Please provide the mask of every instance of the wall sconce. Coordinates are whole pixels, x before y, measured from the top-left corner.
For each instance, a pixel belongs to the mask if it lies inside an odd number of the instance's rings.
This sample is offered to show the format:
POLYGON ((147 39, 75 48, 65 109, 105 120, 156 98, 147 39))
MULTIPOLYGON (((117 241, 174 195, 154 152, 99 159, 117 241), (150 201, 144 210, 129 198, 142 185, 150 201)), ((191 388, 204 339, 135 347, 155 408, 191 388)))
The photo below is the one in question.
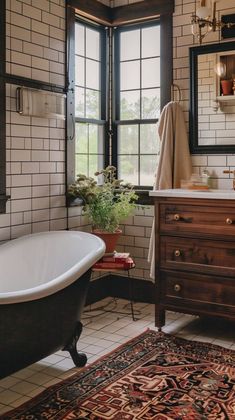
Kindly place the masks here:
POLYGON ((216 31, 217 27, 219 29, 227 28, 228 29, 235 28, 235 22, 223 22, 220 20, 216 20, 216 1, 212 0, 213 4, 212 10, 205 5, 205 0, 200 0, 200 6, 192 16, 191 20, 192 30, 193 35, 197 37, 201 45, 202 39, 211 31, 216 31))

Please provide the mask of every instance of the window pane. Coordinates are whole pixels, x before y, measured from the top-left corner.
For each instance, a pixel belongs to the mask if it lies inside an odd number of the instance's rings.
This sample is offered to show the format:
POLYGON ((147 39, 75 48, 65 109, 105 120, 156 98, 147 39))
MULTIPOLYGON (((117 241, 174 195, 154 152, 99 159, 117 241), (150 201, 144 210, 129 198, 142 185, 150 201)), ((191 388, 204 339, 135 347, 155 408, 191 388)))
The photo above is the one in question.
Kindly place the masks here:
POLYGON ((96 125, 90 124, 89 127, 89 153, 98 153, 98 126, 96 125))
POLYGON ((88 125, 86 124, 76 124, 76 143, 75 145, 76 149, 76 153, 87 153, 88 151, 88 125))
POLYGON ((75 174, 76 178, 79 174, 83 174, 88 175, 88 155, 76 155, 75 162, 75 174))
POLYGON ((85 92, 84 88, 80 88, 76 87, 75 92, 75 113, 76 117, 85 117, 85 109, 84 98, 85 92))
POLYGON ((147 57, 160 56, 160 25, 157 26, 145 28, 142 29, 142 56, 143 58, 147 57))
POLYGON ((100 119, 100 93, 96 91, 88 89, 86 89, 86 118, 100 119))
POLYGON ((139 150, 137 149, 139 148, 138 143, 138 126, 136 125, 124 125, 118 127, 118 135, 119 139, 118 146, 118 154, 138 154, 139 150))
POLYGON ((148 89, 146 90, 142 90, 142 113, 141 118, 144 119, 152 119, 159 118, 160 114, 160 89, 148 89))
MULTIPOLYGON (((76 28, 75 79, 76 88, 75 89, 75 117, 77 118, 75 128, 76 132, 75 147, 75 175, 82 173, 93 176, 96 171, 103 169, 104 163, 104 125, 90 123, 89 119, 99 120, 101 117, 101 63, 101 32, 95 28, 90 28, 89 24, 85 23, 76 23, 76 28), (81 117, 83 122, 78 122, 81 117)), ((102 111, 105 113, 105 109, 102 111)))
POLYGON ((84 58, 80 57, 81 56, 76 56, 75 67, 75 81, 76 85, 84 86, 85 85, 84 78, 84 58))
POLYGON ((84 26, 80 24, 76 23, 75 28, 75 53, 84 56, 84 26))
POLYGON ((100 66, 99 62, 87 59, 86 62, 86 87, 99 90, 100 88, 100 66))
POLYGON ((156 170, 158 163, 159 156, 150 155, 148 156, 140 156, 140 185, 145 186, 154 184, 156 170))
POLYGON ((96 154, 103 154, 104 152, 104 144, 103 140, 104 136, 104 126, 92 124, 89 124, 89 153, 96 154))
POLYGON ((156 124, 142 124, 140 127, 140 154, 158 154, 159 152, 160 144, 160 140, 158 135, 157 126, 156 124))
POLYGON ((87 28, 86 29, 86 56, 94 59, 99 60, 100 56, 100 35, 99 31, 93 29, 87 28))
POLYGON ((120 34, 120 59, 121 61, 125 60, 136 59, 140 58, 140 30, 129 30, 131 31, 124 32, 120 34))
POLYGON ((122 120, 135 119, 139 119, 140 117, 140 90, 136 91, 121 92, 120 97, 120 119, 122 120))
POLYGON ((132 62, 125 62, 120 64, 120 82, 121 90, 133 89, 137 89, 140 88, 140 61, 134 61, 132 62))
POLYGON ((156 58, 152 59, 146 59, 142 61, 142 88, 157 87, 161 86, 160 85, 160 60, 159 58, 156 58))
POLYGON ((129 182, 135 185, 138 185, 138 156, 122 155, 118 157, 119 178, 124 180, 125 182, 129 182))
POLYGON ((76 174, 80 173, 84 173, 87 175, 94 176, 95 171, 103 169, 103 164, 104 160, 103 153, 104 146, 103 145, 103 126, 99 126, 95 124, 83 123, 77 123, 76 126, 76 174))
MULTIPOLYGON (((89 155, 89 176, 94 177, 95 172, 99 171, 104 168, 104 160, 102 155, 89 155)), ((98 177, 97 180, 98 182, 98 177)))

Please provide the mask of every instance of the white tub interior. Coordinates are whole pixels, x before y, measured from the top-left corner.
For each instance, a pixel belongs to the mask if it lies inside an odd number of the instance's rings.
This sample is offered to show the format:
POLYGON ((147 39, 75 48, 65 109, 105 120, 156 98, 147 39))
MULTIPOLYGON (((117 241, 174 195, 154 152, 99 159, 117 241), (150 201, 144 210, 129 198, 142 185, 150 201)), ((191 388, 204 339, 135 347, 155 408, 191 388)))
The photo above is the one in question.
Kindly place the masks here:
POLYGON ((0 246, 0 303, 9 303, 37 299, 59 290, 65 287, 81 276, 85 272, 102 256, 105 251, 104 242, 94 235, 82 232, 74 231, 60 231, 58 232, 46 232, 35 234, 25 236, 7 243, 0 246))

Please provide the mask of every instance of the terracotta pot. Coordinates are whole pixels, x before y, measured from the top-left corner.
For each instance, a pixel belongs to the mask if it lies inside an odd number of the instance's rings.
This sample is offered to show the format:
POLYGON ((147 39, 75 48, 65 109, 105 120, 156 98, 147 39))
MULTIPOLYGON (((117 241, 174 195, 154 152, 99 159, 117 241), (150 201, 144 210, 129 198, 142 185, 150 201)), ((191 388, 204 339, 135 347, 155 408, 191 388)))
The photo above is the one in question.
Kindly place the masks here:
POLYGON ((230 95, 232 94, 232 90, 233 84, 232 80, 221 80, 221 84, 222 90, 223 95, 230 95))
POLYGON ((115 250, 116 245, 119 237, 122 233, 123 232, 119 229, 112 233, 110 232, 106 232, 98 229, 94 229, 93 228, 92 233, 99 237, 105 242, 106 248, 106 253, 113 253, 115 250))

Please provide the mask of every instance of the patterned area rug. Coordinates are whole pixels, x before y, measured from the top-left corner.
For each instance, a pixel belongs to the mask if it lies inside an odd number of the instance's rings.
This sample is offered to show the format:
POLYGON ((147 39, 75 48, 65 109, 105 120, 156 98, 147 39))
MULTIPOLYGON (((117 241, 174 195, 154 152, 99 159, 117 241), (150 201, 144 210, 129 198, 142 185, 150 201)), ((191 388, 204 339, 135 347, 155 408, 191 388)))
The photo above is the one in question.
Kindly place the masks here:
POLYGON ((1 419, 39 420, 44 419, 65 420, 129 420, 138 419, 147 420, 151 419, 164 420, 168 419, 183 420, 235 420, 235 352, 220 347, 198 342, 189 341, 166 334, 148 330, 88 367, 84 368, 68 379, 48 389, 16 410, 2 416, 1 419))

